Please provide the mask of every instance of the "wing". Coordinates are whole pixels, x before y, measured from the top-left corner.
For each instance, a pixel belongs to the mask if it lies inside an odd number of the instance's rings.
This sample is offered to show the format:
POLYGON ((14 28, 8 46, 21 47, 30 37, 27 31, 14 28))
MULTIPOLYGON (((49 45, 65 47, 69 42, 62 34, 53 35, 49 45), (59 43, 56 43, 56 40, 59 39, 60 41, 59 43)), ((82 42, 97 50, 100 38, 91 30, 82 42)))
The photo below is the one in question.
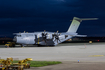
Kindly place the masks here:
POLYGON ((70 36, 74 35, 77 35, 78 33, 66 32, 65 33, 61 33, 61 35, 72 35, 70 36))

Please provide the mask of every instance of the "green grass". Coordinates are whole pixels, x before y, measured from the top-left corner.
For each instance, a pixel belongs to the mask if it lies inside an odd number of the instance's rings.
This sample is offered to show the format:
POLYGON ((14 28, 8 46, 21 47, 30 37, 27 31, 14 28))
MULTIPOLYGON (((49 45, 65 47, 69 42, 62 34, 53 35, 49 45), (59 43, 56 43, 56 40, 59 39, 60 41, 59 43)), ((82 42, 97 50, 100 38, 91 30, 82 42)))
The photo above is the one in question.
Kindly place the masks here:
MULTIPOLYGON (((30 61, 30 63, 31 65, 29 66, 34 67, 39 67, 51 65, 60 64, 62 62, 56 61, 30 61)), ((17 63, 19 61, 13 61, 13 63, 17 63)))
POLYGON ((14 60, 13 63, 18 63, 18 60, 14 60))

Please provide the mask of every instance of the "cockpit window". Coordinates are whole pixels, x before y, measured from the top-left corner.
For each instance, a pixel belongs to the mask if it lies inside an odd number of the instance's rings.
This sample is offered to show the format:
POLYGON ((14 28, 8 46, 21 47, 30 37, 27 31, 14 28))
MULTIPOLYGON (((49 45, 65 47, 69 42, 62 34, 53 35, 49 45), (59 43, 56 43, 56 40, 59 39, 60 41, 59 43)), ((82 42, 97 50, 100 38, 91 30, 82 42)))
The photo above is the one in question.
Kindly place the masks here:
POLYGON ((16 35, 19 37, 21 37, 21 35, 16 35))

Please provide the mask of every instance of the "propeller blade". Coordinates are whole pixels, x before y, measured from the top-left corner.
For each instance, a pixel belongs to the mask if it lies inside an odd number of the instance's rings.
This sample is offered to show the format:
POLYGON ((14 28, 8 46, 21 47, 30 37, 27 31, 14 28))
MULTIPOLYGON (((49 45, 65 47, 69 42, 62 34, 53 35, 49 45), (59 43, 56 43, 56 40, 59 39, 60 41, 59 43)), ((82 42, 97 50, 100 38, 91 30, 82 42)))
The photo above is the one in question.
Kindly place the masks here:
POLYGON ((42 37, 46 44, 47 38, 47 34, 49 34, 45 32, 45 29, 43 33, 42 31, 42 37))
POLYGON ((53 40, 55 38, 54 42, 56 39, 58 44, 58 41, 60 41, 59 36, 60 35, 57 30, 56 34, 54 31, 54 34, 52 34, 53 39, 52 37, 53 40))

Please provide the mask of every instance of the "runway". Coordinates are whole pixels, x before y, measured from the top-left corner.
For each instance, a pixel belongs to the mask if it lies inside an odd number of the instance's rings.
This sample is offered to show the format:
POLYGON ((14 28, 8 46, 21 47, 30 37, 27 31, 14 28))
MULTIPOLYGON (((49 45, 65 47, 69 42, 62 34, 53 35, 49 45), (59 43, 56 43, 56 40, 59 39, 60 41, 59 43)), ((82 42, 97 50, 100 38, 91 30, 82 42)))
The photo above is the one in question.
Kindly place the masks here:
POLYGON ((0 48, 0 57, 4 59, 8 58, 6 57, 20 58, 18 59, 32 58, 33 60, 48 61, 77 61, 79 60, 81 62, 105 62, 105 44, 103 43, 91 43, 93 44, 85 43, 65 43, 61 44, 57 45, 59 46, 51 47, 28 47, 20 48, 22 47, 9 48, 5 48, 4 49, 2 44, 1 46, 2 48, 0 48))

